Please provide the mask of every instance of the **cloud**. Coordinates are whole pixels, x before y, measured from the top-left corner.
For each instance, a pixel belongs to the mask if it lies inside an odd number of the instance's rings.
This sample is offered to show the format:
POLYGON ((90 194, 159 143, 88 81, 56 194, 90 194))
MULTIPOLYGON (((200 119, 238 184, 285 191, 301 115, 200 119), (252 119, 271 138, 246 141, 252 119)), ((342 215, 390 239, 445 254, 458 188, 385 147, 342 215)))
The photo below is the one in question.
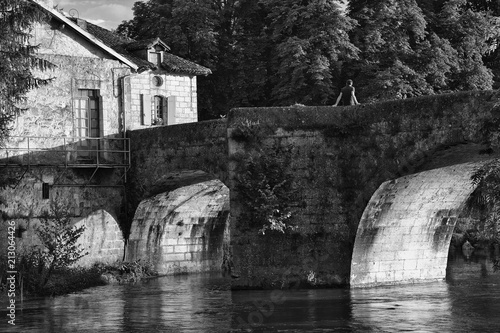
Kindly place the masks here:
POLYGON ((105 20, 99 19, 88 19, 87 21, 96 25, 101 26, 102 26, 107 23, 105 20))
POLYGON ((66 12, 70 12, 71 9, 76 9, 78 13, 76 15, 85 20, 109 29, 114 29, 124 20, 129 20, 133 18, 133 13, 132 9, 133 5, 136 0, 59 0, 55 0, 54 3, 56 4, 66 12))

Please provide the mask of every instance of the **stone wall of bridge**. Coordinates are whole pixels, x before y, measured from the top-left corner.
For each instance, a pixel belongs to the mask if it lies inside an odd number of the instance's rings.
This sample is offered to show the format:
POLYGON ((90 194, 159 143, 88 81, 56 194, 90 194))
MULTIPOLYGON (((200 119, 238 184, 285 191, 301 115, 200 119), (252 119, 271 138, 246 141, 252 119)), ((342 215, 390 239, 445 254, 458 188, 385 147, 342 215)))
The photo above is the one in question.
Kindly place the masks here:
POLYGON ((131 167, 127 175, 127 217, 123 224, 125 233, 128 235, 134 214, 139 204, 143 200, 154 196, 158 194, 171 191, 177 188, 210 180, 217 179, 225 183, 228 178, 227 168, 228 160, 226 132, 227 127, 225 118, 219 120, 166 126, 126 132, 130 140, 131 167))
POLYGON ((373 195, 364 212, 358 227, 351 266, 350 286, 356 287, 442 280, 446 277, 446 272, 450 243, 454 228, 467 199, 474 189, 471 183, 471 175, 481 163, 473 162, 434 169, 384 182, 373 195))
POLYGON ((186 186, 218 178, 229 187, 230 195, 230 225, 231 253, 227 260, 233 275, 233 288, 283 288, 297 286, 317 287, 349 285, 352 255, 359 222, 371 197, 384 182, 427 170, 489 159, 498 148, 497 129, 500 124, 497 91, 476 91, 346 107, 313 107, 301 106, 266 108, 243 108, 231 110, 227 119, 155 128, 129 132, 132 166, 127 175, 128 229, 137 207, 142 200, 186 186))
POLYGON ((351 257, 359 222, 363 212, 372 195, 382 183, 427 169, 485 159, 498 147, 495 132, 499 124, 498 91, 483 91, 434 96, 347 107, 320 107, 248 108, 232 110, 228 118, 229 166, 231 198, 231 238, 234 275, 240 277, 233 280, 233 288, 278 288, 294 286, 329 286, 349 284, 351 257), (459 147, 466 147, 440 165, 435 165, 434 160, 459 147), (269 204, 254 205, 247 199, 256 193, 269 199, 269 204), (284 233, 268 229, 262 234, 263 226, 279 225, 282 221, 288 227, 284 233), (255 183, 241 175, 255 175, 265 174, 255 183), (248 184, 261 185, 261 191, 249 191, 248 184), (269 180, 277 178, 281 181, 276 184, 269 180), (259 209, 268 210, 263 214, 259 214, 259 209))

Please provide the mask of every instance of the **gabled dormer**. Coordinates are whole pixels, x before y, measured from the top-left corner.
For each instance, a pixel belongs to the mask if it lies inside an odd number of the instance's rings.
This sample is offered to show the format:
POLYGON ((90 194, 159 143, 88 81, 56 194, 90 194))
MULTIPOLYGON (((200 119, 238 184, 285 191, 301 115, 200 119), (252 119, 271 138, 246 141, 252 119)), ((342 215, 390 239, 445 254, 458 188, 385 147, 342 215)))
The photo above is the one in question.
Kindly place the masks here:
POLYGON ((158 38, 154 38, 152 39, 136 41, 130 43, 123 46, 129 52, 135 56, 141 59, 146 60, 153 64, 158 68, 161 68, 161 64, 165 59, 165 52, 170 51, 170 48, 162 41, 158 38))

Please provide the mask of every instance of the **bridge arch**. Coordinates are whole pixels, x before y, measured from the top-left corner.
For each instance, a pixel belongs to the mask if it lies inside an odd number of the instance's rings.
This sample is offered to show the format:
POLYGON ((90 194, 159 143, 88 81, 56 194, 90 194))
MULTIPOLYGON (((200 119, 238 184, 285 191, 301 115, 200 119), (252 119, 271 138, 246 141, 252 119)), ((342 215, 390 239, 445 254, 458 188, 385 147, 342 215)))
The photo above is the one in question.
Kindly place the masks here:
POLYGON ((485 162, 470 162, 425 171, 384 182, 374 193, 364 211, 358 227, 352 256, 350 282, 351 287, 409 283, 445 279, 446 269, 450 242, 458 217, 474 188, 471 182, 471 176, 475 169, 485 162))
POLYGON ((151 262, 160 275, 166 275, 210 271, 221 271, 227 262, 229 241, 229 190, 227 186, 214 176, 199 170, 183 170, 165 175, 155 183, 145 193, 146 198, 140 202, 134 214, 127 245, 126 256, 126 261, 145 260, 151 262))

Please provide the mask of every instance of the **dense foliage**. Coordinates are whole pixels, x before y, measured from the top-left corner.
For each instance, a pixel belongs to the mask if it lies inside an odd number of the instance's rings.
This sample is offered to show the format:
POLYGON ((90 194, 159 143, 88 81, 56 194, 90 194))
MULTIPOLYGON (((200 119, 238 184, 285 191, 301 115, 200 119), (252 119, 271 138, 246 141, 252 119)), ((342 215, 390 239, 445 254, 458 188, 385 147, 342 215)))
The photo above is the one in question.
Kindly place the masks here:
POLYGON ((135 3, 133 20, 122 22, 117 31, 138 39, 160 36, 171 46, 172 52, 211 68, 214 74, 199 78, 199 99, 200 119, 216 118, 237 106, 264 106, 300 104, 313 105, 333 104, 335 97, 347 78, 354 79, 359 101, 365 102, 475 89, 489 89, 499 86, 500 62, 498 43, 500 35, 500 2, 496 0, 473 1, 469 0, 347 0, 149 0, 135 3))
POLYGON ((35 23, 44 20, 45 16, 38 5, 26 0, 0 0, 0 51, 0 144, 8 133, 9 124, 22 110, 22 103, 28 90, 38 86, 47 82, 47 80, 39 79, 32 74, 31 69, 35 66, 43 66, 50 65, 35 56, 36 46, 30 45, 29 40, 31 36, 30 33, 35 23))
POLYGON ((309 104, 324 104, 332 100, 331 94, 338 88, 341 60, 357 59, 357 49, 349 40, 348 32, 353 29, 355 22, 341 12, 340 1, 252 0, 152 0, 145 2, 136 2, 134 6, 134 18, 120 25, 117 31, 138 39, 160 36, 171 48, 173 53, 211 68, 213 74, 199 79, 199 107, 201 119, 216 118, 227 113, 231 107, 241 106, 287 105, 296 103, 309 104))
POLYGON ((500 244, 500 225, 499 221, 500 213, 500 160, 496 159, 486 163, 475 171, 471 178, 473 184, 476 188, 470 197, 467 203, 467 208, 471 211, 477 210, 481 213, 477 219, 479 221, 474 221, 473 230, 476 240, 486 242, 500 244))
POLYGON ((54 272, 64 270, 71 266, 86 254, 82 246, 78 244, 78 240, 85 230, 85 226, 75 227, 72 223, 71 215, 67 206, 59 202, 52 201, 50 212, 46 212, 42 219, 40 226, 36 229, 36 233, 41 242, 41 246, 33 246, 27 253, 20 257, 19 267, 19 271, 29 285, 36 286, 41 289, 46 285, 54 272))

